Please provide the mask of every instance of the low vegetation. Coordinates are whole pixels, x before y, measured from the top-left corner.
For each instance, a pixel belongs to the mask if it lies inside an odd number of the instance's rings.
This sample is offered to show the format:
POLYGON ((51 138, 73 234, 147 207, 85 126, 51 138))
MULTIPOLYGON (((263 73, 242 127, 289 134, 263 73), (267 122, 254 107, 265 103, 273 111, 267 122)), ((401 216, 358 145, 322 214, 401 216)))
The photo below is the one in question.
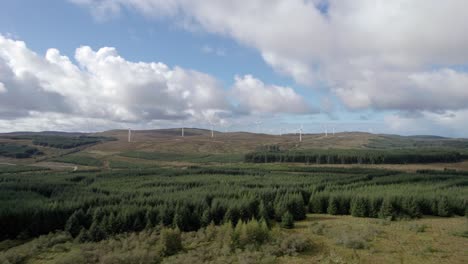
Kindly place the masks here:
POLYGON ((41 155, 42 153, 36 148, 25 145, 21 145, 13 143, 0 143, 0 156, 19 159, 32 157, 36 155, 41 155))
POLYGON ((34 166, 15 165, 0 165, 0 174, 9 173, 19 173, 24 172, 41 171, 48 170, 47 168, 34 166))
POLYGON ((67 163, 82 165, 87 166, 102 166, 103 162, 100 160, 89 156, 79 155, 67 155, 57 158, 53 159, 53 161, 67 163))
POLYGON ((171 153, 151 152, 134 151, 130 152, 126 152, 121 154, 121 156, 126 157, 141 159, 151 160, 158 161, 180 161, 196 163, 211 163, 209 162, 218 163, 224 163, 241 162, 244 158, 242 154, 189 154, 171 153))

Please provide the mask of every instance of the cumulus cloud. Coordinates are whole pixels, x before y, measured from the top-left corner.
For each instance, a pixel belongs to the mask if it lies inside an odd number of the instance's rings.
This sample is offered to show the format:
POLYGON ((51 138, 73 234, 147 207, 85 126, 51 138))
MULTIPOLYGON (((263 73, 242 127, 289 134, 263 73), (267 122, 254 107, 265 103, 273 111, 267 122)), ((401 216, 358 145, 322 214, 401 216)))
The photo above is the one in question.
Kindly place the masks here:
POLYGON ((292 88, 273 85, 266 85, 261 80, 257 79, 250 75, 241 76, 235 76, 235 84, 234 84, 231 92, 238 102, 240 110, 258 113, 311 113, 312 109, 301 96, 296 93, 292 88))
POLYGON ((272 1, 258 0, 246 1, 212 0, 200 1, 178 0, 119 0, 115 1, 87 0, 72 0, 91 7, 97 5, 118 11, 122 8, 130 8, 151 17, 168 17, 185 25, 189 24, 211 33, 230 37, 242 44, 257 49, 265 61, 279 72, 293 77, 298 83, 315 87, 324 84, 343 101, 346 106, 352 109, 362 109, 367 108, 438 112, 442 110, 455 110, 468 108, 466 81, 467 73, 456 69, 457 65, 466 65, 468 61, 468 23, 466 19, 466 0, 398 0, 394 1, 372 0, 343 1, 339 0, 309 0, 272 1))
MULTIPOLYGON (((55 49, 49 49, 43 57, 28 48, 24 42, 10 39, 0 35, 0 119, 16 122, 20 128, 21 119, 25 123, 38 124, 30 120, 43 120, 51 116, 62 120, 53 122, 40 122, 61 129, 61 122, 66 118, 82 125, 84 120, 93 119, 106 120, 100 123, 111 125, 126 123, 141 124, 156 124, 153 122, 176 122, 182 120, 194 122, 212 122, 223 123, 227 117, 232 117, 239 112, 228 100, 228 95, 232 95, 216 78, 204 73, 179 67, 170 67, 160 62, 131 62, 120 56, 115 48, 105 47, 95 50, 87 46, 77 48, 75 54, 75 63, 55 49)), ((278 102, 278 97, 286 96, 288 100, 298 103, 303 99, 290 88, 275 87, 267 88, 260 81, 250 76, 248 77, 263 87, 252 87, 252 91, 235 86, 237 100, 243 100, 253 93, 261 97, 264 91, 269 101, 278 102)), ((289 112, 298 110, 298 106, 264 109, 250 103, 246 106, 253 111, 259 109, 263 112, 271 110, 270 115, 279 111, 289 112)), ((4 127, 12 126, 5 122, 0 124, 4 127)))
POLYGON ((29 50, 23 42, 0 37, 0 67, 2 68, 0 80, 5 85, 6 93, 0 97, 3 106, 12 111, 46 111, 84 115, 92 117, 105 118, 116 121, 128 121, 133 122, 158 119, 167 120, 194 117, 200 118, 209 113, 229 109, 223 89, 216 79, 203 73, 178 67, 171 68, 162 63, 130 62, 119 56, 114 48, 105 47, 95 51, 86 46, 76 49, 75 58, 79 65, 73 64, 68 57, 61 55, 57 49, 49 49, 44 58, 29 50))

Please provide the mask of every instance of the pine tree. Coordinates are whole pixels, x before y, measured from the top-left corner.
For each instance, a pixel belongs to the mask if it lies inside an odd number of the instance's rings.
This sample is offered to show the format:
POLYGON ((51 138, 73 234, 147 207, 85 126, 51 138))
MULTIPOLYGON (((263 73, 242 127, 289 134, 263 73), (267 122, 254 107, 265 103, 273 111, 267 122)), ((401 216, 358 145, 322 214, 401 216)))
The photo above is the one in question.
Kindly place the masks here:
POLYGON ((379 213, 379 218, 393 220, 395 216, 394 208, 391 199, 387 198, 384 198, 379 213))
POLYGON ((366 217, 368 214, 368 200, 362 197, 355 197, 355 198, 351 200, 351 215, 357 217, 366 217))
POLYGON ((65 227, 65 231, 67 231, 73 237, 79 236, 78 235, 83 227, 79 220, 79 218, 78 211, 75 211, 69 218, 66 223, 65 227))
POLYGON ((331 196, 329 200, 327 211, 327 213, 333 215, 337 215, 338 213, 338 205, 339 207, 338 200, 333 196, 331 196))
POLYGON ((239 211, 234 207, 230 207, 226 212, 225 216, 224 217, 224 222, 228 222, 234 225, 240 220, 241 220, 240 217, 239 211))
POLYGON ((283 215, 281 221, 281 227, 285 228, 290 229, 294 227, 294 219, 292 214, 288 211, 286 211, 283 215))
POLYGON ((443 196, 444 197, 440 197, 437 204, 438 204, 438 215, 440 216, 444 216, 444 217, 452 215, 451 214, 451 209, 449 204, 448 201, 447 197, 443 196))
POLYGON ((404 200, 404 209, 407 215, 412 218, 418 218, 422 215, 420 207, 418 203, 414 197, 409 197, 404 200))
POLYGON ((201 219, 201 223, 202 227, 205 227, 209 225, 212 221, 211 214, 209 209, 205 209, 202 215, 201 219))
POLYGON ((132 226, 132 231, 139 231, 143 230, 144 226, 139 216, 137 215, 134 220, 132 226))
POLYGON ((106 238, 106 235, 100 224, 98 222, 94 221, 91 226, 88 232, 89 237, 91 241, 96 241, 94 242, 100 241, 106 238))
POLYGON ((267 209, 262 199, 259 205, 258 214, 258 220, 259 218, 261 222, 262 220, 268 227, 269 225, 269 217, 267 209))

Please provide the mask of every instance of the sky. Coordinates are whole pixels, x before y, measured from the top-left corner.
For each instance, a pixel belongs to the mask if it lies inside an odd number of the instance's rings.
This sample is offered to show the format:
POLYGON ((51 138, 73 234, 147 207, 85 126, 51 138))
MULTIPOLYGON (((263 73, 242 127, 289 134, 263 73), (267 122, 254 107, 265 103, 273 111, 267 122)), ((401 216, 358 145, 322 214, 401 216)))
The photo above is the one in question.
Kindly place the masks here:
POLYGON ((91 132, 112 129, 150 129, 174 127, 211 127, 223 131, 247 131, 277 134, 296 131, 302 126, 305 133, 352 131, 409 135, 429 134, 456 137, 468 137, 468 22, 466 18, 467 0, 353 0, 248 0, 50 0, 46 1, 8 0, 0 2, 0 132, 57 130, 91 132))

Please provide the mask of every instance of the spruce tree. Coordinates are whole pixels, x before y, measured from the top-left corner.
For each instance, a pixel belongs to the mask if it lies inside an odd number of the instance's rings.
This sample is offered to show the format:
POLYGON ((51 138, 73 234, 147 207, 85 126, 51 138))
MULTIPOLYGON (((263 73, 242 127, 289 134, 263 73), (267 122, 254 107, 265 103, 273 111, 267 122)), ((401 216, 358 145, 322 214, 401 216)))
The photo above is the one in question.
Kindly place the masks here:
POLYGON ((362 197, 355 197, 355 198, 351 200, 351 215, 357 217, 366 217, 368 213, 368 200, 362 197))
POLYGON ((395 216, 394 208, 392 202, 390 198, 386 197, 383 201, 379 212, 379 218, 393 220, 395 216))
POLYGON ((294 227, 294 219, 292 214, 288 211, 286 211, 283 215, 281 219, 281 227, 285 228, 290 229, 294 227))
POLYGON ((76 210, 68 219, 65 225, 65 231, 67 231, 73 237, 79 236, 78 235, 83 227, 79 220, 79 217, 76 210))
POLYGON ((444 216, 444 217, 452 215, 451 214, 451 210, 447 197, 443 196, 441 197, 440 197, 437 203, 438 205, 438 215, 440 216, 444 216))
POLYGON ((106 238, 106 235, 100 224, 98 222, 94 221, 91 226, 88 232, 89 237, 91 241, 93 241, 97 242, 102 240, 106 238))
POLYGON ((209 209, 205 209, 202 215, 201 219, 201 223, 202 227, 205 227, 209 225, 212 221, 211 214, 209 209))
POLYGON ((331 196, 329 200, 327 211, 327 213, 333 215, 337 215, 338 213, 338 205, 339 207, 338 200, 333 196, 331 196))

